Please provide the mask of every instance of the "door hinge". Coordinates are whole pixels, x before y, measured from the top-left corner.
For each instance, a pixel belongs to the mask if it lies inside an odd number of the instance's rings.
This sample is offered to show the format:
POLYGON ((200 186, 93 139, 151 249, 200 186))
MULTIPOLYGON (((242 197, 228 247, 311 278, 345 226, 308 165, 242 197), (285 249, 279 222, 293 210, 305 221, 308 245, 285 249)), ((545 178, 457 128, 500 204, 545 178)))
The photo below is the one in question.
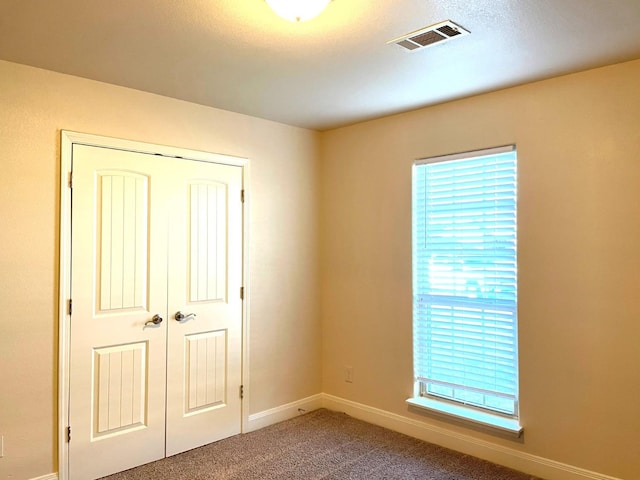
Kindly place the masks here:
POLYGON ((240 399, 243 399, 244 397, 244 386, 242 385, 240 385, 240 399))
POLYGON ((69 425, 66 430, 67 442, 68 444, 71 440, 71 428, 69 425))
POLYGON ((240 299, 243 300, 244 300, 244 287, 240 287, 240 299))
POLYGON ((69 188, 73 188, 73 172, 69 172, 68 184, 69 188))
POLYGON ((69 299, 68 302, 68 313, 71 317, 72 311, 72 299, 69 299))
POLYGON ((241 191, 241 202, 244 203, 245 199, 245 191, 243 188, 241 191))

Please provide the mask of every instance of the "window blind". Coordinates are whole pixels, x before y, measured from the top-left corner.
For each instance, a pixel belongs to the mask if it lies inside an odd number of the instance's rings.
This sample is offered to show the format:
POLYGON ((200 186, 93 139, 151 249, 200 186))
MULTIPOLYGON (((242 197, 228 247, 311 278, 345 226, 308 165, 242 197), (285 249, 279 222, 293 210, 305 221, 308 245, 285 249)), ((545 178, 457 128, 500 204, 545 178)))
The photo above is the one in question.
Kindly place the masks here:
POLYGON ((414 319, 414 367, 421 395, 432 395, 517 417, 518 374, 517 356, 516 152, 512 146, 500 149, 418 162, 414 167, 413 205, 414 319))

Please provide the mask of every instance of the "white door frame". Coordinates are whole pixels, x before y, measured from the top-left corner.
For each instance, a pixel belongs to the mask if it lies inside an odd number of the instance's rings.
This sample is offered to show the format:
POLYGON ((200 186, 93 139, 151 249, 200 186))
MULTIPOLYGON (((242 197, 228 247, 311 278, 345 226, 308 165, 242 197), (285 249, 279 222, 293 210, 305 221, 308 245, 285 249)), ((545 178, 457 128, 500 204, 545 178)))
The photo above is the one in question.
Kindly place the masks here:
POLYGON ((241 432, 248 431, 248 411, 249 399, 247 386, 249 382, 248 352, 249 304, 249 242, 249 160, 245 158, 114 138, 62 130, 61 135, 60 206, 59 294, 58 329, 59 333, 58 350, 58 480, 68 480, 68 454, 67 427, 69 423, 69 351, 70 329, 69 301, 71 293, 71 173, 73 144, 80 144, 163 156, 180 159, 201 161, 242 167, 242 187, 244 191, 243 216, 243 244, 242 253, 244 298, 242 316, 242 382, 245 387, 242 401, 241 432))

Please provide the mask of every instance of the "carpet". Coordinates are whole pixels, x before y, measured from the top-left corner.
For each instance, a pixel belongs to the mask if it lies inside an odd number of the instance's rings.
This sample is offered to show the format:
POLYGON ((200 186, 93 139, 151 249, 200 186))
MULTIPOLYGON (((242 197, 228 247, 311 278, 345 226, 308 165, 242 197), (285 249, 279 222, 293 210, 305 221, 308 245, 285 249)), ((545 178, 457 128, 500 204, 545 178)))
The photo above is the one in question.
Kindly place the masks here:
POLYGON ((270 479, 357 480, 392 479, 459 480, 537 480, 532 476, 518 472, 466 455, 412 438, 402 434, 358 420, 341 413, 321 409, 250 433, 236 436, 177 455, 106 477, 105 480, 266 480, 270 479))

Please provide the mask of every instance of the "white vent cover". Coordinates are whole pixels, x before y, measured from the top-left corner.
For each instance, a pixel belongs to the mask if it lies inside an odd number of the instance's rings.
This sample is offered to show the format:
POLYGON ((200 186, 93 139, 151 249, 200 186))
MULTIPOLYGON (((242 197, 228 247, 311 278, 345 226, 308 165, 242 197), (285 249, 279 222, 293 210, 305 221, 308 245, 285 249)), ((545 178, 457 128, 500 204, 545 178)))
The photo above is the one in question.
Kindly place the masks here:
POLYGON ((461 37, 471 33, 452 21, 448 20, 418 30, 389 41, 387 44, 396 44, 405 49, 411 51, 428 47, 438 43, 444 42, 453 38, 461 37))

